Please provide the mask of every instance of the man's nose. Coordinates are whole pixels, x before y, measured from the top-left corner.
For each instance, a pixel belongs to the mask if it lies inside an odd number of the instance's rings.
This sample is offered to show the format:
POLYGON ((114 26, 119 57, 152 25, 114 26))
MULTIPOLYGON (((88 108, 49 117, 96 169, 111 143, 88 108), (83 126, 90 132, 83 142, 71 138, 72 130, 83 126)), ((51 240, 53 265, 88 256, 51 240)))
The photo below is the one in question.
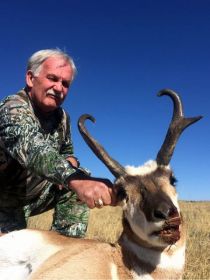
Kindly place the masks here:
POLYGON ((63 91, 63 87, 62 82, 59 81, 55 82, 55 83, 53 87, 56 92, 62 92, 63 91))

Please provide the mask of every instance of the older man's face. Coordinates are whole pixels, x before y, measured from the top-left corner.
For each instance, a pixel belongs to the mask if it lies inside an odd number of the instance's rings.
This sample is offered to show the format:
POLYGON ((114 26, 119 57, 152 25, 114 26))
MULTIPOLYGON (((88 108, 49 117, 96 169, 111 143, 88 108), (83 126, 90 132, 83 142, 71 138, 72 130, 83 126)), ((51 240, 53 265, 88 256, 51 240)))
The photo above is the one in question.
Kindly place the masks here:
POLYGON ((71 67, 63 58, 59 57, 49 57, 42 65, 41 70, 37 76, 35 76, 29 71, 27 72, 26 77, 26 82, 30 89, 30 96, 36 106, 38 106, 41 111, 45 113, 50 112, 54 110, 60 106, 63 102, 68 92, 69 87, 73 77, 73 71, 71 67))

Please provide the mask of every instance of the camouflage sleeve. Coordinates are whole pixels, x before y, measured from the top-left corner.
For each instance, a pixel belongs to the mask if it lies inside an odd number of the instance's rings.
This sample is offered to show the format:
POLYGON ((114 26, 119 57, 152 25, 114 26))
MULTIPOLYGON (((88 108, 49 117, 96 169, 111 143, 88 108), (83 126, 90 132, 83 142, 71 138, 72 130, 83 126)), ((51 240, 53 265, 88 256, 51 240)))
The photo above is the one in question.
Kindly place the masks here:
POLYGON ((16 160, 25 168, 29 169, 34 173, 56 184, 64 184, 68 177, 74 173, 75 173, 75 169, 71 167, 68 161, 53 147, 52 143, 49 139, 45 139, 40 127, 31 112, 27 106, 15 104, 16 105, 4 106, 0 108, 0 136, 1 142, 4 148, 9 155, 16 160))

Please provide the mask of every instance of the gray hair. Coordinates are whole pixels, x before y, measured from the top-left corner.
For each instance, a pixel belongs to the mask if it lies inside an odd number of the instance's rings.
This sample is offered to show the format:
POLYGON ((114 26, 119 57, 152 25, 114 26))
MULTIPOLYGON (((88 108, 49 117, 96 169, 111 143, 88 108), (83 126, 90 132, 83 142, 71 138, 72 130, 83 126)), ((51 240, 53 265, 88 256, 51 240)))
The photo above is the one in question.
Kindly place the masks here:
POLYGON ((72 80, 73 80, 77 72, 77 70, 74 62, 72 58, 65 52, 59 49, 44 49, 46 50, 41 50, 36 52, 29 58, 27 67, 27 71, 31 70, 30 71, 34 74, 32 75, 37 76, 41 70, 43 62, 50 57, 60 57, 66 61, 72 68, 73 72, 73 76, 72 80))

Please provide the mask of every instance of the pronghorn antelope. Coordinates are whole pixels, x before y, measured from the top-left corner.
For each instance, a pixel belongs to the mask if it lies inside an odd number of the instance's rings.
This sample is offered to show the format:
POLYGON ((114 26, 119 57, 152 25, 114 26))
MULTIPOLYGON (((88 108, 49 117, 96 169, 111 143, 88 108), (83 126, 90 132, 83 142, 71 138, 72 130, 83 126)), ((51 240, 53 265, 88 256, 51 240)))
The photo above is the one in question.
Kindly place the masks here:
POLYGON ((44 280, 61 279, 160 279, 180 279, 183 272, 185 256, 185 233, 177 198, 177 194, 174 186, 175 180, 173 173, 169 165, 177 140, 184 129, 202 117, 184 118, 181 99, 174 91, 166 89, 160 92, 160 96, 167 95, 173 100, 174 112, 165 140, 155 160, 147 163, 142 167, 129 167, 125 168, 109 156, 102 146, 91 136, 84 125, 86 119, 94 120, 93 116, 87 115, 81 116, 78 123, 79 129, 84 139, 92 150, 107 167, 116 178, 114 186, 119 200, 123 206, 123 232, 117 244, 113 245, 86 239, 77 239, 65 237, 53 232, 27 229, 10 233, 0 238, 0 280, 13 279, 17 280, 24 279, 44 280))

